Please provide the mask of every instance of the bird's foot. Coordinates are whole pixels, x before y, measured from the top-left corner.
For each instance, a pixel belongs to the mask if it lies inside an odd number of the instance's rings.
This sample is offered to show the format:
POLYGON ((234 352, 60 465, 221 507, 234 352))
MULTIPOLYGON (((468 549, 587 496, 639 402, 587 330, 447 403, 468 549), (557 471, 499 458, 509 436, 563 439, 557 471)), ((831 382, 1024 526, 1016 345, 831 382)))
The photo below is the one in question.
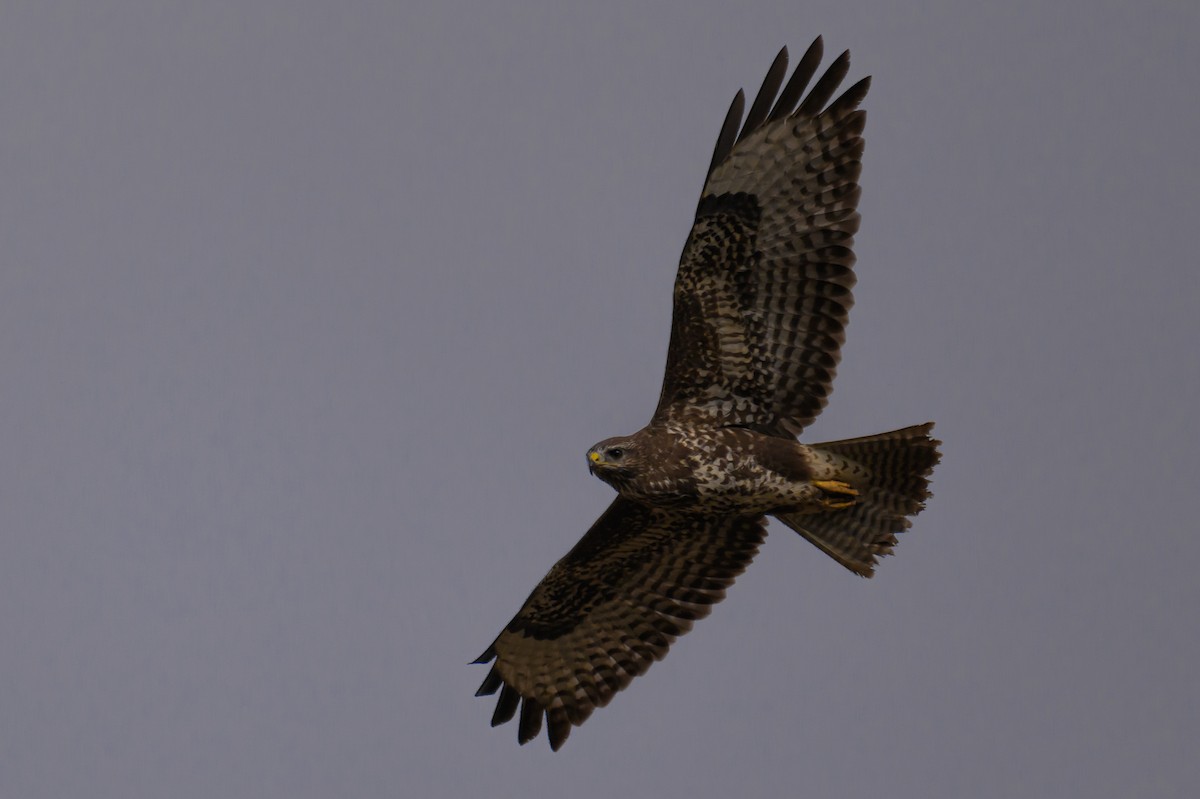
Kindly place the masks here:
POLYGON ((852 506, 856 503, 859 492, 848 484, 842 481, 834 480, 823 480, 812 482, 822 493, 819 499, 822 509, 829 510, 844 509, 852 506))

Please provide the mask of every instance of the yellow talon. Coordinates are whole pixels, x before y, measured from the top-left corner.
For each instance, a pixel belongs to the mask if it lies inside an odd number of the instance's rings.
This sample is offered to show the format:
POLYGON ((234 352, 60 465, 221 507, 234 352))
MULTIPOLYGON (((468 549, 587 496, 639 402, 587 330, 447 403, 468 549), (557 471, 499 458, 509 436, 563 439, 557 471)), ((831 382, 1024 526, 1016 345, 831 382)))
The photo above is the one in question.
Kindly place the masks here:
POLYGON ((824 509, 844 509, 854 505, 859 492, 847 483, 835 480, 812 481, 814 485, 826 495, 820 498, 820 503, 824 509))

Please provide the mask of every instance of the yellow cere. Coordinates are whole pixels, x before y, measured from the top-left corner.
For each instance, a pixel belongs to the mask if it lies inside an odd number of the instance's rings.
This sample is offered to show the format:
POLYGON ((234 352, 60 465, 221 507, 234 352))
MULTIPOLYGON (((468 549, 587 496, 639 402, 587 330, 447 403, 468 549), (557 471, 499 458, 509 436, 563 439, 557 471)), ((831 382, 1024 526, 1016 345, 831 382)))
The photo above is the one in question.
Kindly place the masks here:
POLYGON ((590 460, 594 462, 598 462, 602 459, 598 452, 592 451, 594 452, 590 452, 588 456, 590 460))

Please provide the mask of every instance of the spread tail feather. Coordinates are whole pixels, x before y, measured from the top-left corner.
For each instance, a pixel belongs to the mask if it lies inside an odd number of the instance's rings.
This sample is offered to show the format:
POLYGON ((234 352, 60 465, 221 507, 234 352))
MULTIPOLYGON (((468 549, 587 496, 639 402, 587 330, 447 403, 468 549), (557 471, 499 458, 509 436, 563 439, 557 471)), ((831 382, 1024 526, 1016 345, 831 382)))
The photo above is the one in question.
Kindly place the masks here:
POLYGON ((812 445, 811 449, 835 471, 833 476, 848 483, 859 491, 858 499, 851 507, 812 513, 777 514, 777 518, 849 569, 863 576, 870 577, 879 558, 890 554, 897 541, 896 535, 911 526, 910 518, 920 512, 931 495, 928 490, 929 478, 940 458, 939 441, 929 435, 934 425, 929 423, 871 436, 812 445))

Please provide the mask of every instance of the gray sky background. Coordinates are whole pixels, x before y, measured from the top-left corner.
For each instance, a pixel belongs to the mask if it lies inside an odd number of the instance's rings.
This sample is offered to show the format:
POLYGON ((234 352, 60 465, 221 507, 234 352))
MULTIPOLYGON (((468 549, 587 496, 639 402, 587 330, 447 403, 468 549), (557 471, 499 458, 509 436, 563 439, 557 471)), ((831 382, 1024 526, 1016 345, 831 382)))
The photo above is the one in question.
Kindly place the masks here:
POLYGON ((1200 11, 1191 3, 594 3, 569 9, 560 3, 147 2, 7 2, 0 14, 0 508, 0 796, 17 798, 498 796, 1193 797, 1200 788, 1198 480, 1200 287, 1197 267, 1200 11), (587 471, 582 453, 598 439, 638 429, 651 415, 662 375, 675 267, 722 116, 739 85, 754 91, 781 44, 796 54, 823 33, 828 57, 852 49, 851 80, 871 73, 856 305, 834 398, 807 441, 862 435, 933 419, 945 444, 930 506, 872 582, 856 578, 781 526, 715 614, 552 755, 544 740, 518 748, 514 726, 488 729, 493 701, 472 698, 487 669, 469 665, 612 497, 587 471))

